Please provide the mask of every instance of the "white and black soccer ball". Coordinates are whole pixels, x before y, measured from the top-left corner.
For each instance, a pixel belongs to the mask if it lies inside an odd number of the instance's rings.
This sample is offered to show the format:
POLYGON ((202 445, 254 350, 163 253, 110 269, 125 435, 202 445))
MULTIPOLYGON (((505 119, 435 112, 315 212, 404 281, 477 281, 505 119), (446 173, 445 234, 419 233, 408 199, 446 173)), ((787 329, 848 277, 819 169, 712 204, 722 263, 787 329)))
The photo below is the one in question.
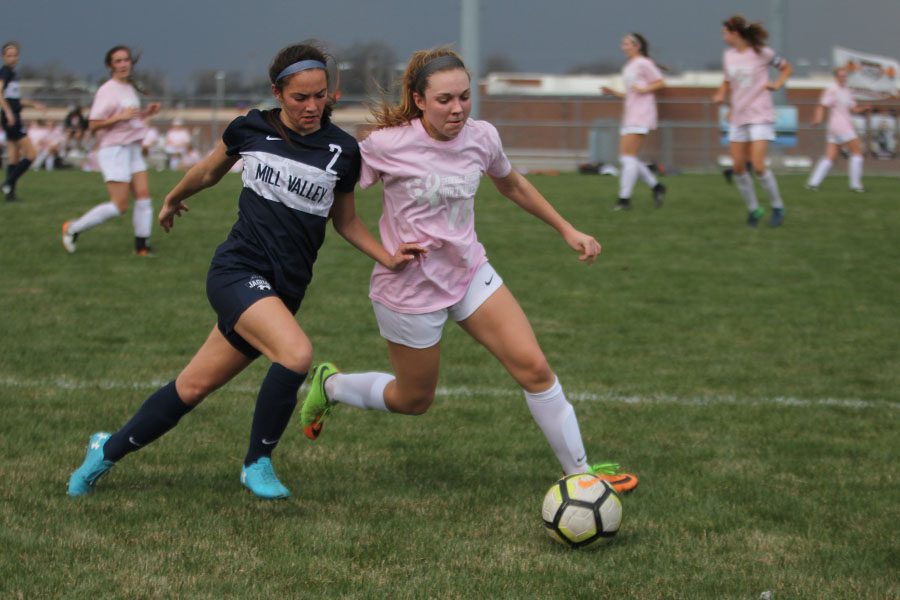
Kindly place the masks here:
POLYGON ((615 536, 619 530, 622 519, 622 502, 610 483, 587 473, 566 476, 554 483, 545 495, 542 508, 542 517, 546 532, 555 541, 573 548, 583 548, 596 545, 615 536))

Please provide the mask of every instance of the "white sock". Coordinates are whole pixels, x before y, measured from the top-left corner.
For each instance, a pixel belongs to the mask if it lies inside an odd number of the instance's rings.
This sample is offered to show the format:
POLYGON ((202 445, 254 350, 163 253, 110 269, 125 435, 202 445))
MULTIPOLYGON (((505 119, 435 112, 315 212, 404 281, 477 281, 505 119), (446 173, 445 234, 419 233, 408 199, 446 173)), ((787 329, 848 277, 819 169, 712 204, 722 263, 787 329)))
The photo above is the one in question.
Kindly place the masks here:
POLYGON ((587 458, 574 409, 567 399, 557 378, 549 390, 538 393, 524 392, 527 403, 533 417, 544 434, 566 474, 587 472, 588 467, 587 458))
POLYGON ((362 409, 372 409, 390 412, 385 403, 384 394, 386 386, 396 378, 392 375, 379 372, 369 372, 352 374, 338 373, 328 378, 325 382, 326 394, 330 400, 335 401, 362 409))
POLYGON ((647 185, 652 188, 654 188, 658 184, 658 180, 653 173, 646 164, 642 161, 638 160, 637 162, 639 170, 639 175, 641 180, 647 185))
POLYGON ((771 205, 774 208, 783 208, 784 206, 774 174, 771 170, 767 169, 759 178, 761 186, 763 187, 770 199, 771 205))
POLYGON ((806 184, 812 187, 818 187, 826 176, 832 166, 832 162, 827 157, 823 157, 819 161, 806 184))
POLYGON ((135 237, 148 239, 151 235, 153 218, 153 212, 152 201, 149 197, 135 200, 133 211, 133 224, 135 237))
POLYGON ((73 234, 86 231, 112 218, 120 216, 121 213, 114 203, 110 202, 105 202, 95 206, 79 218, 69 224, 68 232, 73 234))
POLYGON ((637 159, 633 156, 623 155, 619 157, 621 165, 619 196, 622 199, 630 199, 635 184, 639 175, 639 167, 637 159))
POLYGON ((38 153, 32 164, 30 168, 34 171, 39 171, 42 166, 48 155, 48 151, 44 150, 38 153))
POLYGON ((849 171, 850 187, 854 189, 863 188, 861 180, 863 169, 863 155, 851 155, 849 162, 849 171))
POLYGON ((757 210, 759 206, 752 178, 749 173, 745 171, 744 173, 734 175, 736 185, 747 206, 749 213, 757 210))

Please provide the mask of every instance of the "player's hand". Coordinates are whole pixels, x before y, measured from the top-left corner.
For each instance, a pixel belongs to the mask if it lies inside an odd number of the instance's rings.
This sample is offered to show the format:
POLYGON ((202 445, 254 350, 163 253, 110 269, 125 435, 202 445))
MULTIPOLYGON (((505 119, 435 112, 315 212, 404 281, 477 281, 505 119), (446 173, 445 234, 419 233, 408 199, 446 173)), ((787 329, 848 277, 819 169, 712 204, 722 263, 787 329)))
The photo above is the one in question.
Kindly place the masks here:
POLYGON ((175 217, 179 217, 190 210, 188 206, 182 202, 173 202, 168 199, 166 199, 162 208, 159 214, 158 220, 160 225, 167 234, 174 226, 174 221, 175 217))
POLYGON ((776 91, 780 89, 780 86, 773 82, 769 82, 765 86, 767 90, 772 91, 776 91))
POLYGON ((144 117, 150 117, 158 113, 161 107, 161 103, 155 102, 149 104, 144 111, 143 114, 144 117))
POLYGON ((716 92, 712 97, 711 101, 715 104, 720 104, 724 102, 725 98, 725 94, 722 92, 716 92))
POLYGON ((409 263, 418 258, 424 258, 428 249, 416 243, 401 243, 392 257, 390 264, 384 265, 392 271, 402 271, 409 263))
POLYGON ((574 250, 580 253, 579 260, 588 264, 593 263, 600 254, 603 249, 597 240, 591 236, 573 229, 564 236, 566 243, 574 250))
POLYGON ((127 121, 132 119, 138 116, 139 112, 137 108, 132 107, 128 108, 125 108, 115 115, 115 118, 119 121, 127 121))
POLYGON ((615 91, 611 88, 606 86, 602 86, 600 89, 602 94, 607 95, 615 95, 615 91))

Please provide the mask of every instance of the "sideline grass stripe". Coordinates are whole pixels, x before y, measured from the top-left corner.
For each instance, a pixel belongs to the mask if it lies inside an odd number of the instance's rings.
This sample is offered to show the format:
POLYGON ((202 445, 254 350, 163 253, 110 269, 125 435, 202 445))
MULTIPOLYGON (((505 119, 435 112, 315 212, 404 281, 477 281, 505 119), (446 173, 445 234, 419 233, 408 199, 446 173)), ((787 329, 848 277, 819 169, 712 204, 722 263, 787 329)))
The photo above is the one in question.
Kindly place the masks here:
MULTIPOLYGON (((900 402, 876 402, 858 399, 823 398, 819 399, 807 399, 791 397, 751 398, 742 398, 735 396, 712 396, 684 397, 669 395, 640 396, 619 394, 612 392, 602 393, 571 391, 566 393, 568 400, 575 402, 601 402, 621 404, 659 404, 685 406, 717 406, 724 405, 747 406, 826 407, 837 407, 863 410, 884 408, 900 410, 900 402)), ((106 380, 89 382, 63 378, 55 379, 20 379, 12 377, 1 377, 0 386, 12 388, 55 388, 63 390, 88 390, 93 389, 110 390, 151 391, 165 384, 168 380, 133 382, 106 380)), ((484 388, 464 386, 438 387, 436 395, 448 397, 501 397, 518 396, 519 392, 513 388, 484 388)), ((237 385, 227 385, 216 393, 256 394, 259 386, 237 385)), ((301 396, 308 387, 305 383, 301 390, 301 396)))

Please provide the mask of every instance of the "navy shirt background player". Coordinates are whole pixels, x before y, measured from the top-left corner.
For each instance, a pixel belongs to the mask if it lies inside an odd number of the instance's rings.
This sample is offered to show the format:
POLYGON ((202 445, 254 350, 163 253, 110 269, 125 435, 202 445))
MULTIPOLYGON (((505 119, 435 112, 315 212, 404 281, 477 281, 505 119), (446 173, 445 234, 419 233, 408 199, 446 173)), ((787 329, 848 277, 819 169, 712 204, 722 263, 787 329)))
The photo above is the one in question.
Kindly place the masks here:
POLYGON ((390 269, 402 269, 415 256, 402 248, 391 256, 369 232, 355 213, 353 190, 359 175, 360 157, 356 140, 330 122, 331 103, 326 55, 313 41, 287 47, 278 54, 269 69, 272 92, 281 108, 262 112, 255 110, 233 121, 212 153, 191 169, 166 197, 158 221, 167 232, 173 229, 175 218, 189 211, 183 200, 217 183, 241 157, 244 161, 238 219, 226 241, 217 248, 207 278, 207 295, 219 318, 203 345, 177 378, 151 395, 127 424, 114 434, 101 432, 91 435, 84 463, 69 477, 68 492, 70 496, 86 495, 120 458, 154 441, 177 424, 181 417, 263 354, 273 363, 262 383, 256 403, 247 452, 241 472, 241 482, 260 498, 285 498, 291 493, 276 477, 270 458, 296 407, 296 395, 312 362, 312 344, 294 318, 303 297, 330 217, 336 230, 357 248, 390 269))
POLYGON ((8 201, 16 200, 15 188, 18 179, 27 172, 36 155, 33 145, 27 135, 21 119, 21 111, 24 106, 30 106, 43 110, 45 106, 41 103, 21 99, 20 86, 16 69, 19 58, 20 51, 18 42, 7 42, 2 47, 3 64, 0 68, 0 125, 5 131, 8 144, 8 161, 5 180, 0 188, 8 201))

